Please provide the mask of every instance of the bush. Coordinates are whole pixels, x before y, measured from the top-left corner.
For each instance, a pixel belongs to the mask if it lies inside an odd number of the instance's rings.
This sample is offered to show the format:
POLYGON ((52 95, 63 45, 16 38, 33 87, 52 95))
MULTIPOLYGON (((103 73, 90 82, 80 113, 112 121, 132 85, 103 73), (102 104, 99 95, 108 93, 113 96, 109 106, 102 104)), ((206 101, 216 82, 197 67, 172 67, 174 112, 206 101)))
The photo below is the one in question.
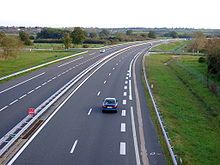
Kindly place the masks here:
POLYGON ((199 63, 205 63, 206 62, 206 58, 204 57, 200 57, 198 60, 199 63))
POLYGON ((83 48, 89 48, 89 45, 83 45, 83 48))
POLYGON ((88 39, 83 42, 85 44, 106 44, 106 41, 104 40, 92 39, 88 39))

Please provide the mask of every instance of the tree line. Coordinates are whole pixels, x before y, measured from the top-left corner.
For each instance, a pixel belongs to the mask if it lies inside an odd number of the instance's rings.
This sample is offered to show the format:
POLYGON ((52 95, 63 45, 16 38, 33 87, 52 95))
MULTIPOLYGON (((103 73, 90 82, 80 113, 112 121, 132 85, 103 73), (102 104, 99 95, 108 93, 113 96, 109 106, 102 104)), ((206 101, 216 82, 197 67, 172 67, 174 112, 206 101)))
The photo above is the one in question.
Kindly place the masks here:
POLYGON ((193 37, 191 45, 189 46, 189 50, 194 53, 200 53, 198 52, 205 53, 206 55, 206 56, 202 61, 201 59, 203 58, 200 58, 200 62, 206 62, 207 64, 207 75, 208 75, 212 74, 217 76, 220 80, 220 38, 217 37, 213 38, 208 38, 201 32, 196 32, 193 37))

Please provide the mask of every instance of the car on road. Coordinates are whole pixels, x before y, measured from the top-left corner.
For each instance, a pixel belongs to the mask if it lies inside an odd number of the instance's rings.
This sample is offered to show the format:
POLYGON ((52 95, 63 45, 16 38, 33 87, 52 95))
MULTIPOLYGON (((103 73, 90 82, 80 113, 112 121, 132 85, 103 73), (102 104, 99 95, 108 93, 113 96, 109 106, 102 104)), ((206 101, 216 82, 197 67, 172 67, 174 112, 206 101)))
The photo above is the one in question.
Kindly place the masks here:
POLYGON ((118 106, 118 102, 116 98, 105 98, 103 102, 102 108, 102 112, 108 111, 111 112, 117 112, 118 111, 117 106, 118 106))
POLYGON ((106 50, 105 49, 101 49, 100 52, 100 53, 104 53, 106 50))

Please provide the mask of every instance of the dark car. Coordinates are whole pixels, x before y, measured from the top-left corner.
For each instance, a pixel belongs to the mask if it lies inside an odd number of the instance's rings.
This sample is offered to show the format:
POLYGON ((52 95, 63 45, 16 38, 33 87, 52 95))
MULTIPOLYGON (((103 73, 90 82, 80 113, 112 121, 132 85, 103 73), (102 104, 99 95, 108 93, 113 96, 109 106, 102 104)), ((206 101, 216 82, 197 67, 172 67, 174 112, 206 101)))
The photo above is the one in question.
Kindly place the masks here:
POLYGON ((116 98, 105 98, 103 102, 102 108, 102 112, 108 111, 117 112, 118 110, 117 108, 118 104, 118 100, 117 102, 116 98))

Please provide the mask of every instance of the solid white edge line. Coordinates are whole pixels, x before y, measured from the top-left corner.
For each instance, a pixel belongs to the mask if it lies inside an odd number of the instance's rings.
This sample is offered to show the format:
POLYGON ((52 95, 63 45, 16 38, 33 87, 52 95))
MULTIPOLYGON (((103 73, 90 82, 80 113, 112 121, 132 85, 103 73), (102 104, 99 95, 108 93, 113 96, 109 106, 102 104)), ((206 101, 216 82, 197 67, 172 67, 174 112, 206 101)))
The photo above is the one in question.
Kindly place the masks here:
POLYGON ((47 72, 43 72, 43 73, 37 75, 31 78, 17 84, 6 89, 2 91, 0 91, 0 94, 5 92, 16 87, 25 83, 29 81, 42 75, 46 73, 47 72))
POLYGON ((129 100, 132 100, 132 93, 131 80, 129 80, 129 100))
POLYGON ((91 107, 88 113, 88 115, 90 115, 92 110, 92 109, 91 107))
POLYGON ((136 159, 136 163, 137 165, 141 165, 140 161, 140 157, 139 152, 137 139, 136 130, 135 124, 133 111, 133 107, 131 105, 130 109, 131 113, 131 119, 132 131, 134 144, 135 152, 136 159))
POLYGON ((126 110, 122 110, 121 116, 124 116, 122 117, 126 116, 126 110))
POLYGON ((124 142, 120 142, 120 155, 126 155, 126 143, 124 142))
POLYGON ((126 132, 126 123, 121 123, 121 132, 126 132))
POLYGON ((71 155, 73 153, 78 142, 78 140, 76 140, 73 145, 70 151, 71 155))

